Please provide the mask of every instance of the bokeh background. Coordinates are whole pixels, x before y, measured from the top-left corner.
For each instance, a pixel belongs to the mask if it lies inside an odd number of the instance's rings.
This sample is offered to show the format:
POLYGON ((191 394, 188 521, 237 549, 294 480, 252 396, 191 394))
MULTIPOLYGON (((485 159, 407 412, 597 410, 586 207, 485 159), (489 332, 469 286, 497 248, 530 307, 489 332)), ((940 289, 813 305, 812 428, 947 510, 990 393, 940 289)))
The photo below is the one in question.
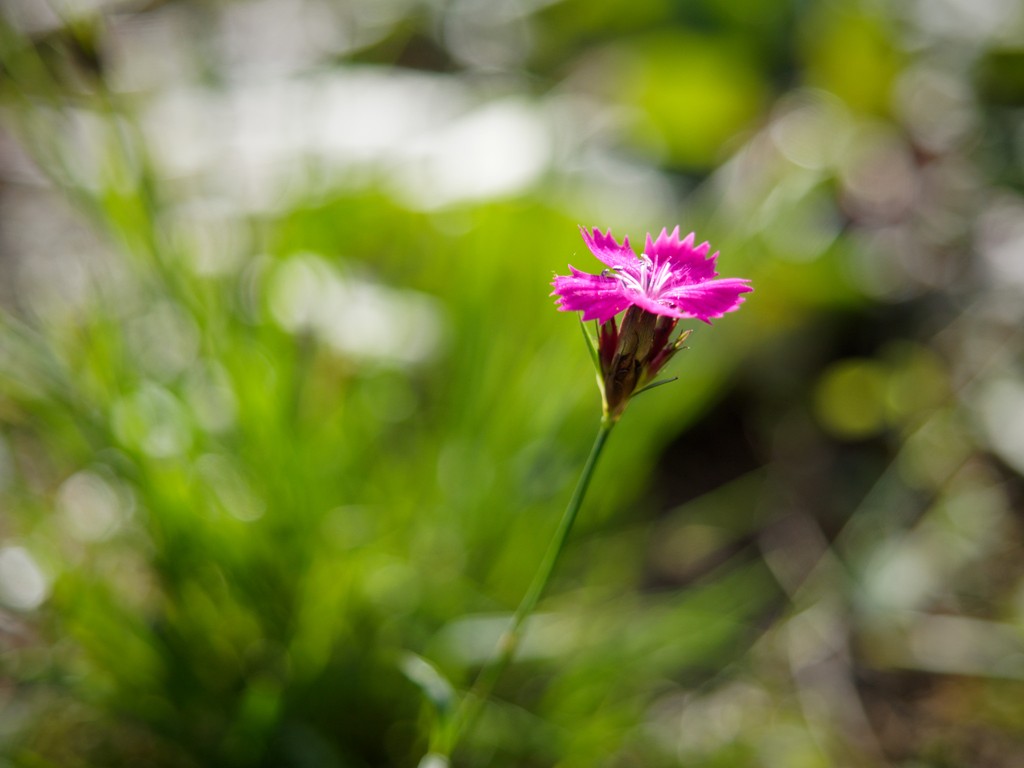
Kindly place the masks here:
POLYGON ((281 0, 4 0, 0 27, 0 766, 415 767, 437 719, 468 684, 526 588, 568 496, 599 419, 599 397, 575 317, 554 311, 548 281, 568 263, 594 270, 576 225, 608 227, 633 239, 678 224, 719 248, 722 275, 752 278, 756 290, 741 311, 697 330, 671 368, 680 381, 637 399, 612 437, 568 550, 521 653, 455 756, 455 766, 1024 767, 1024 359, 1024 8, 1018 0, 281 0))

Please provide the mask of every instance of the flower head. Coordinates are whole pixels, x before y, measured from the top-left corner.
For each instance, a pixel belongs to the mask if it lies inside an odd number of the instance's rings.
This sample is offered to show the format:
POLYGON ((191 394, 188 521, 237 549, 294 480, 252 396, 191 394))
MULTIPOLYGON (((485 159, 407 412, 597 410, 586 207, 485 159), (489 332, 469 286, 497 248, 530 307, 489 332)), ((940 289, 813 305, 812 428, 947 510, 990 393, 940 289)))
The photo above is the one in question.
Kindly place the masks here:
POLYGON ((633 394, 650 384, 655 376, 682 345, 689 332, 672 337, 679 319, 694 318, 706 323, 738 308, 744 301, 743 294, 753 290, 745 279, 716 277, 715 264, 718 253, 707 256, 711 246, 706 242, 696 246, 694 233, 681 240, 678 226, 670 233, 664 228, 655 241, 647 234, 644 251, 639 257, 631 250, 627 237, 620 245, 610 233, 581 229, 582 236, 592 253, 608 267, 599 274, 584 273, 570 266, 570 276, 555 276, 553 296, 557 296, 560 311, 581 311, 583 321, 596 320, 600 326, 597 354, 606 417, 617 419, 633 394), (615 315, 624 311, 621 326, 616 326, 615 315))
POLYGON ((737 309, 743 301, 742 294, 752 290, 745 279, 716 277, 715 264, 717 252, 708 257, 710 245, 706 242, 696 246, 693 232, 681 241, 677 226, 670 235, 664 228, 655 241, 647 234, 644 251, 638 258, 630 248, 627 236, 620 245, 609 232, 602 234, 597 228, 591 233, 581 227, 582 236, 592 253, 609 268, 596 275, 581 272, 570 265, 571 276, 556 276, 553 283, 559 306, 562 311, 583 311, 583 321, 595 320, 603 324, 623 310, 635 306, 654 314, 676 318, 694 318, 707 322, 737 309))

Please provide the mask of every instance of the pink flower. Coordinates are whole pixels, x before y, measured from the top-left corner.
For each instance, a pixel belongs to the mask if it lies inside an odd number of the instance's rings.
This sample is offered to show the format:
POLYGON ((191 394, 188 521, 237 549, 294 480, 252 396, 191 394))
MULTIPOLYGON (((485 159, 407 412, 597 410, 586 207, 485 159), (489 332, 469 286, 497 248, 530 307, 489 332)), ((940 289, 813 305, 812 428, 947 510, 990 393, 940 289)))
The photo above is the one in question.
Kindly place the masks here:
POLYGON ((599 324, 597 345, 592 349, 598 370, 606 420, 617 421, 633 395, 659 383, 652 380, 682 345, 690 331, 673 336, 679 319, 694 318, 707 322, 737 309, 744 300, 743 294, 753 290, 743 278, 718 278, 714 268, 718 253, 707 256, 710 246, 705 242, 695 247, 693 233, 680 241, 677 226, 670 235, 664 228, 655 241, 647 234, 644 253, 637 257, 629 246, 627 237, 620 246, 610 232, 603 234, 596 229, 591 233, 581 227, 582 236, 593 254, 609 268, 596 275, 582 272, 570 266, 571 276, 555 276, 553 296, 557 296, 560 311, 581 311, 583 321, 596 320, 599 324), (625 310, 620 327, 614 317, 625 310))
POLYGON ((610 232, 603 234, 595 228, 592 234, 581 228, 583 238, 593 254, 609 268, 596 275, 579 271, 570 265, 571 276, 555 276, 553 295, 559 296, 558 307, 563 311, 583 311, 583 321, 596 320, 602 324, 632 305, 654 314, 676 318, 694 318, 707 322, 737 309, 744 299, 741 294, 752 291, 744 278, 717 278, 715 263, 718 253, 707 256, 710 247, 707 241, 695 247, 693 232, 680 241, 678 226, 670 235, 665 228, 654 241, 648 233, 643 254, 638 258, 629 246, 628 236, 620 246, 610 232))

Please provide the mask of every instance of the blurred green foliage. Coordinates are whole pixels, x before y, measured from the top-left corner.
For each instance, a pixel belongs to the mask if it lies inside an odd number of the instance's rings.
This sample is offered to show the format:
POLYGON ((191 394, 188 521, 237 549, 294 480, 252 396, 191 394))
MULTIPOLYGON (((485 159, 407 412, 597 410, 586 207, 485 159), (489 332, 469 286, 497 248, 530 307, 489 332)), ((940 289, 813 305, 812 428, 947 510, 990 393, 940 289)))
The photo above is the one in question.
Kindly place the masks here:
POLYGON ((680 381, 636 400, 611 440, 565 558, 519 655, 453 760, 463 766, 1016 766, 1024 746, 1024 571, 1021 567, 1024 377, 1020 351, 1024 234, 1024 13, 1011 2, 908 4, 752 1, 517 2, 382 0, 58 4, 16 0, 0 11, 0 765, 21 766, 417 766, 435 725, 488 656, 538 564, 598 422, 600 402, 575 319, 554 311, 548 285, 554 271, 594 268, 575 227, 598 226, 632 238, 678 223, 714 243, 723 275, 751 277, 756 291, 741 311, 696 332, 673 368, 680 381))

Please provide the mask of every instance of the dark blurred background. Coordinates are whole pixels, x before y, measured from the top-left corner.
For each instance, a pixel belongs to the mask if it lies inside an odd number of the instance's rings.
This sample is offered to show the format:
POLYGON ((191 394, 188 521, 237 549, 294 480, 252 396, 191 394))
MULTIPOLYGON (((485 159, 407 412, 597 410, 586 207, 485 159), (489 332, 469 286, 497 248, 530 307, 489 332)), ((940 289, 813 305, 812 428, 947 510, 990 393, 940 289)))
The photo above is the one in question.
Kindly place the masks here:
POLYGON ((151 0, 4 0, 0 23, 0 766, 416 767, 435 724, 472 679, 526 588, 570 492, 599 418, 599 397, 575 317, 554 311, 548 282, 567 265, 597 271, 576 226, 609 227, 634 241, 676 223, 713 243, 722 275, 751 278, 756 289, 741 311, 698 329, 671 368, 680 381, 637 399, 614 434, 560 568, 520 654, 454 758, 454 766, 1024 767, 1024 358, 1024 8, 1018 0, 603 0, 151 0))

